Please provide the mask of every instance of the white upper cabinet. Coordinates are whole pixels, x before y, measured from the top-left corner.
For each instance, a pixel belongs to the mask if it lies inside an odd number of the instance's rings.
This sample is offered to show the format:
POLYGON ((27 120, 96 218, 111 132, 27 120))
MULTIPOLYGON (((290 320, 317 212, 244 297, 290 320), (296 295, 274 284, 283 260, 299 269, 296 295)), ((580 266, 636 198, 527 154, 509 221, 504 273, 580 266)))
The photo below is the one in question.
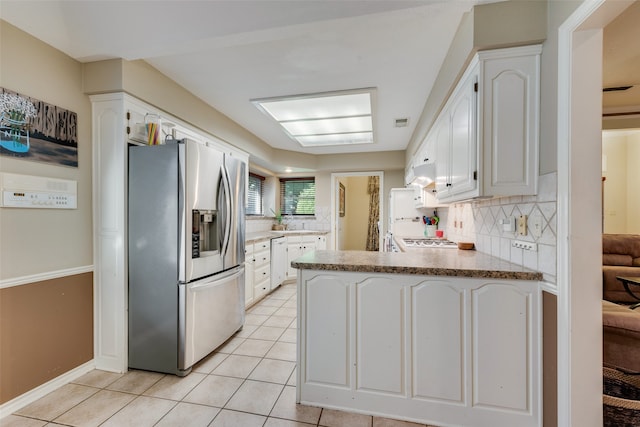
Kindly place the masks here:
POLYGON ((477 189, 477 147, 478 143, 476 130, 477 104, 476 84, 477 80, 477 67, 473 66, 465 74, 461 82, 453 93, 437 122, 435 135, 437 148, 436 161, 437 178, 436 183, 436 195, 438 200, 468 198, 474 196, 477 189))
POLYGON ((436 148, 427 159, 436 163, 436 195, 438 202, 448 203, 482 197, 521 195, 535 195, 537 191, 539 130, 539 81, 541 45, 484 51, 478 53, 471 62, 416 154, 415 160, 420 162, 423 153, 430 153, 429 144, 436 148))
POLYGON ((539 103, 540 95, 539 82, 541 45, 526 47, 480 52, 481 75, 480 96, 482 100, 480 114, 482 126, 481 135, 483 143, 483 160, 485 168, 483 175, 483 189, 485 194, 505 196, 516 195, 535 195, 537 191, 539 140, 539 103))

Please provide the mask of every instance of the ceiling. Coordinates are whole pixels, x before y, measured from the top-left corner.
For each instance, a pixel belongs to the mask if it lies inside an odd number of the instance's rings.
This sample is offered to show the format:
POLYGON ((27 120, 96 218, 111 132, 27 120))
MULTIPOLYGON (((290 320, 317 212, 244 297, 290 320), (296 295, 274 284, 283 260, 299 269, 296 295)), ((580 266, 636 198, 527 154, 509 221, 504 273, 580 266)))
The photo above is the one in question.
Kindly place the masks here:
POLYGON ((603 93, 603 109, 605 113, 640 112, 640 46, 638 42, 640 38, 640 1, 636 1, 604 29, 603 36, 603 88, 626 86, 632 86, 629 90, 608 92, 603 93))
MULTIPOLYGON (((372 151, 404 150, 409 142, 437 74, 463 14, 479 3, 489 3, 493 0, 198 0, 2 0, 1 18, 82 62, 114 58, 144 60, 200 98, 275 148, 319 154, 372 151), (304 148, 286 136, 278 125, 252 105, 251 99, 375 87, 375 143, 366 145, 304 148), (394 128, 395 119, 408 118, 408 127, 394 128)), ((603 72, 604 86, 639 85, 625 92, 604 93, 604 108, 617 109, 640 105, 640 58, 636 41, 640 39, 640 1, 605 29, 605 66, 603 72)))
POLYGON ((319 154, 372 151, 405 150, 463 14, 477 4, 491 2, 486 0, 365 0, 302 0, 294 1, 254 0, 212 1, 170 0, 119 1, 97 0, 29 0, 2 0, 0 17, 83 63, 112 58, 143 60, 275 148, 319 154), (251 99, 352 89, 375 88, 375 144, 304 148, 288 137, 277 124, 252 105, 251 99), (395 128, 395 119, 408 118, 408 127, 395 128))

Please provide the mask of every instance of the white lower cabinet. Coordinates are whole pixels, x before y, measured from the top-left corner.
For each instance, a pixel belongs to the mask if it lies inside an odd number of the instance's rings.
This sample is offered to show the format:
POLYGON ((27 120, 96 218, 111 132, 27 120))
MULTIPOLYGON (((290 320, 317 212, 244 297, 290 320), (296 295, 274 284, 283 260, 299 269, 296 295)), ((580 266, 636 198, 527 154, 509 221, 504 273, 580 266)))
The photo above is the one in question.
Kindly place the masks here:
POLYGON ((421 423, 440 425, 508 427, 541 426, 540 374, 540 327, 538 282, 531 281, 319 271, 302 270, 298 281, 299 327, 299 365, 297 383, 297 400, 302 403, 368 413, 421 423))
POLYGON ((271 288, 270 273, 270 261, 271 257, 270 240, 265 240, 267 241, 259 242, 254 244, 254 256, 255 260, 254 279, 254 298, 256 301, 261 298, 269 292, 271 288))
MULTIPOLYGON (((295 279, 297 276, 297 269, 291 267, 291 261, 303 255, 308 252, 313 251, 316 249, 318 235, 299 235, 297 236, 287 236, 287 279, 295 279)), ((326 236, 324 246, 326 247, 326 236)))
POLYGON ((262 298, 270 289, 270 239, 245 245, 245 307, 252 305, 262 298))
POLYGON ((246 244, 245 247, 245 307, 246 307, 254 303, 254 268, 255 270, 254 245, 252 244, 246 244))

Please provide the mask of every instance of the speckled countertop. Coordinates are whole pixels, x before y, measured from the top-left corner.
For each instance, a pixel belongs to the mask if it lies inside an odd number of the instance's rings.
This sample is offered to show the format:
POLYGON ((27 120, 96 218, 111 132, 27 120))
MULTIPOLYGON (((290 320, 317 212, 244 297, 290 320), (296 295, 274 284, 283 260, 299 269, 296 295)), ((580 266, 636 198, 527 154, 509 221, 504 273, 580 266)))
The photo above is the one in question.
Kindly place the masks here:
POLYGON ((542 273, 531 270, 474 250, 442 249, 423 249, 416 251, 395 253, 390 252, 344 251, 316 251, 308 253, 294 260, 291 264, 294 268, 316 270, 405 274, 486 278, 521 280, 542 280, 542 273))
POLYGON ((245 238, 245 244, 250 244, 279 237, 286 236, 313 235, 325 235, 329 233, 328 231, 308 230, 295 230, 291 231, 262 231, 258 232, 246 233, 245 238))

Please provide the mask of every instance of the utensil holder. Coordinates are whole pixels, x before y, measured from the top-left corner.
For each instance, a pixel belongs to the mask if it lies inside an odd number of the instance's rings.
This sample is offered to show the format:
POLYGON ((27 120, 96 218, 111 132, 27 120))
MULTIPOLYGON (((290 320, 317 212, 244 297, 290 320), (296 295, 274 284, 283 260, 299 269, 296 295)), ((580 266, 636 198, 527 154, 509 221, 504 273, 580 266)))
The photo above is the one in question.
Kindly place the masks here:
POLYGON ((435 225, 427 225, 425 226, 424 235, 427 237, 435 237, 436 235, 437 226, 435 225))

